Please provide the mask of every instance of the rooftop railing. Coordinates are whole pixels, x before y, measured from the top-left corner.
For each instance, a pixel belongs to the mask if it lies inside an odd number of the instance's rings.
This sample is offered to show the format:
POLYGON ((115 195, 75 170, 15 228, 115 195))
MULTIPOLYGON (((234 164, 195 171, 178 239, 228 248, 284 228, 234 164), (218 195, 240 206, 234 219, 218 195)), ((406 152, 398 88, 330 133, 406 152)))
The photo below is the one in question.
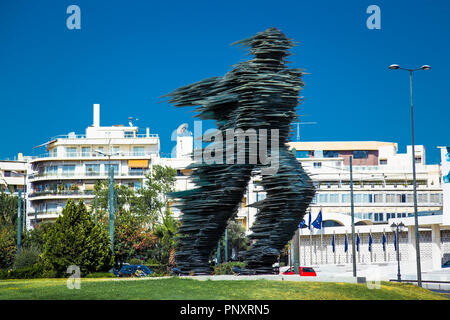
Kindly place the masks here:
MULTIPOLYGON (((134 134, 129 134, 125 132, 124 131, 124 135, 121 137, 110 137, 114 139, 127 138, 125 139, 134 138, 156 138, 160 136, 157 134, 148 134, 144 133, 134 134)), ((87 139, 87 138, 86 134, 77 134, 73 133, 73 134, 65 134, 55 136, 51 138, 51 140, 62 139, 87 139)), ((93 139, 98 139, 99 137, 93 137, 95 138, 93 139)), ((99 138, 109 138, 107 137, 101 137, 99 138)))

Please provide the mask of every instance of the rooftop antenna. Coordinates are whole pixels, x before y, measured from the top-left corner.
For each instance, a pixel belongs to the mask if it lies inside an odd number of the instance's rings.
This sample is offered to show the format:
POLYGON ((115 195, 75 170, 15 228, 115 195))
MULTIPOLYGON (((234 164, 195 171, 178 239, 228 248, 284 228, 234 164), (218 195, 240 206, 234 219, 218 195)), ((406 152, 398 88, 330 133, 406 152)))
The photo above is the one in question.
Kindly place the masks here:
POLYGON ((132 117, 128 117, 129 122, 129 126, 132 127, 133 127, 133 120, 134 120, 138 121, 139 119, 132 117))

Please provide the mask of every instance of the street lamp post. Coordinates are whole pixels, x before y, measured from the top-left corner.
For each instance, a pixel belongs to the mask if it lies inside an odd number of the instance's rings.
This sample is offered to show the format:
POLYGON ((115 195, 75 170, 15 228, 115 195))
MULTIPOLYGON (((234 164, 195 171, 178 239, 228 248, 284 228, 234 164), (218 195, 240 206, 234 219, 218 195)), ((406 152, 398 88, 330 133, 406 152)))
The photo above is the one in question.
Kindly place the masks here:
POLYGON ((352 156, 349 157, 350 171, 350 186, 351 194, 350 192, 351 202, 351 222, 352 242, 352 257, 353 273, 353 277, 357 277, 356 264, 356 257, 355 238, 355 234, 354 213, 354 202, 353 183, 353 179, 352 160, 352 156))
MULTIPOLYGON (((26 175, 27 174, 19 173, 19 172, 12 170, 14 171, 10 171, 13 173, 24 177, 23 197, 23 205, 22 212, 23 210, 23 231, 26 231, 26 215, 27 217, 26 211, 27 205, 26 201, 27 197, 26 175)), ((20 194, 18 200, 21 201, 22 201, 20 194)))
POLYGON ((412 77, 413 72, 416 71, 422 70, 426 71, 432 68, 428 65, 424 65, 420 68, 415 69, 403 68, 396 64, 389 65, 389 69, 394 70, 405 70, 409 72, 410 76, 410 94, 411 122, 412 144, 412 156, 413 178, 413 193, 414 209, 415 231, 415 242, 416 252, 417 274, 418 286, 422 287, 421 271, 420 252, 418 224, 417 196, 416 177, 415 154, 414 128, 413 105, 412 77))
POLYGON ((111 167, 111 162, 110 160, 111 156, 120 154, 120 152, 110 153, 112 152, 106 153, 105 153, 99 150, 94 151, 98 153, 108 157, 109 173, 108 196, 108 203, 109 221, 109 225, 110 245, 111 251, 114 252, 114 170, 112 166, 111 167))
POLYGON ((404 225, 401 221, 399 224, 393 223, 391 226, 391 230, 392 228, 393 232, 396 232, 396 246, 398 267, 398 271, 397 278, 398 282, 401 282, 400 263, 399 244, 399 232, 401 232, 403 231, 405 226, 404 225))

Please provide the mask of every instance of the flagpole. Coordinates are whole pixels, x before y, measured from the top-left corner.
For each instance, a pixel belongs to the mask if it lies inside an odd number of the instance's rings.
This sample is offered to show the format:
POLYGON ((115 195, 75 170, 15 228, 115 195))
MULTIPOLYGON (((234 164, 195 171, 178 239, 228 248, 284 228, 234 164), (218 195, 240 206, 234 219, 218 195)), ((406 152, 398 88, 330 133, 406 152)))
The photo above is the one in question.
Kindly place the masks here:
POLYGON ((302 254, 301 245, 301 235, 302 231, 301 229, 303 228, 299 228, 299 236, 298 238, 299 244, 298 248, 299 246, 299 253, 298 251, 299 258, 299 262, 300 266, 302 264, 301 261, 301 252, 302 254))
POLYGON ((321 257, 321 262, 323 265, 323 226, 321 221, 321 230, 320 239, 320 243, 321 249, 320 247, 321 257))
POLYGON ((355 240, 355 234, 354 213, 354 202, 353 195, 354 197, 353 190, 353 184, 352 163, 352 156, 349 157, 350 169, 350 186, 351 194, 350 192, 351 198, 351 223, 352 243, 352 253, 353 273, 353 277, 357 277, 356 268, 356 261, 355 240))

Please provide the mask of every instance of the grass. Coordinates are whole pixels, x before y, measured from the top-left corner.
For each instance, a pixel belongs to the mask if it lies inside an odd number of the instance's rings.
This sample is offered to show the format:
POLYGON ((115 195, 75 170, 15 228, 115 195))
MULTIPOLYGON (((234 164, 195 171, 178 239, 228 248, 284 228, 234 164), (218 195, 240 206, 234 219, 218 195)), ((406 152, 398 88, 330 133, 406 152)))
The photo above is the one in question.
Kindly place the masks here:
POLYGON ((81 279, 81 289, 68 289, 66 285, 67 279, 2 280, 0 282, 0 300, 35 299, 45 300, 50 299, 58 300, 71 299, 107 300, 114 299, 128 300, 135 299, 166 300, 301 300, 416 300, 433 300, 437 299, 448 300, 443 295, 409 284, 382 282, 380 289, 370 289, 364 284, 333 283, 319 282, 291 282, 259 280, 213 281, 201 281, 189 279, 168 278, 164 279, 147 279, 129 280, 107 279, 81 279))

